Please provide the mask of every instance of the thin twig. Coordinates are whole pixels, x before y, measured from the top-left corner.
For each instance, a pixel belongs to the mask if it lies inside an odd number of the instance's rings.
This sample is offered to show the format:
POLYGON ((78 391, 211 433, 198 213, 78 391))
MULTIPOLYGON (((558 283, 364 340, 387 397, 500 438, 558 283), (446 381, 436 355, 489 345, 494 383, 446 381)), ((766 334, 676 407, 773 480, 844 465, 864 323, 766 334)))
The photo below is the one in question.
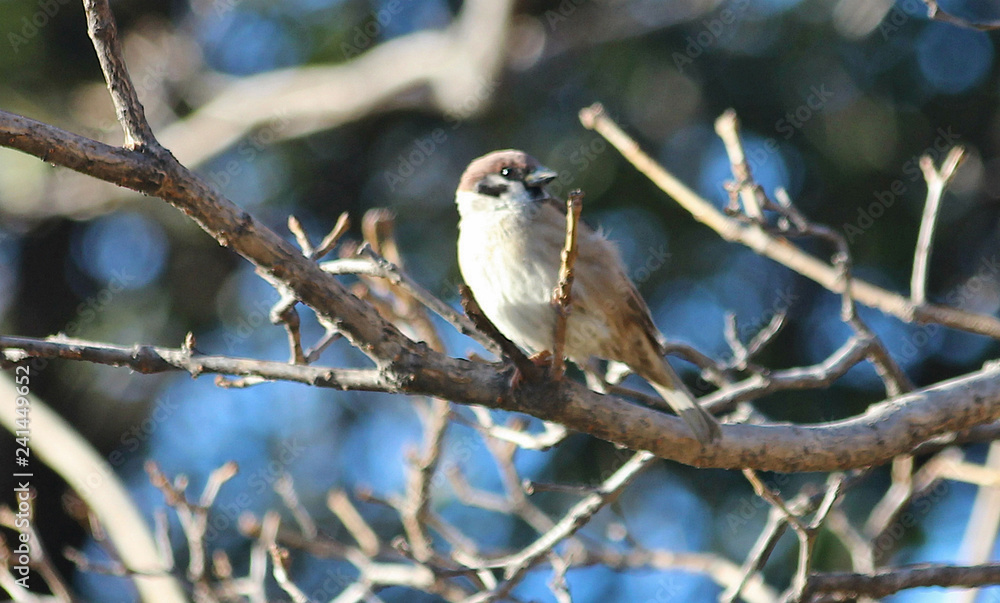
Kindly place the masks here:
POLYGON ((766 523, 748 554, 740 571, 741 577, 739 581, 731 583, 728 587, 720 596, 719 601, 723 603, 734 603, 743 591, 759 573, 770 557, 778 541, 786 532, 788 525, 785 519, 785 514, 776 507, 771 507, 766 523))
POLYGON ((761 201, 758 196, 760 188, 753 179, 750 167, 746 160, 745 154, 739 138, 739 122, 736 112, 732 109, 728 109, 715 121, 715 130, 724 143, 731 165, 731 169, 736 179, 733 189, 742 201, 743 210, 750 219, 759 222, 763 222, 764 218, 761 201))
POLYGON ((407 486, 407 503, 401 508, 403 527, 406 533, 410 552, 417 561, 424 563, 430 560, 433 554, 432 542, 427 531, 427 518, 431 503, 431 486, 441 458, 442 448, 450 414, 450 402, 434 398, 431 402, 426 422, 424 450, 413 460, 407 486))
POLYGON ((314 249, 304 227, 295 215, 289 215, 287 219, 287 226, 289 230, 293 235, 303 254, 308 257, 312 256, 314 249))
POLYGON ((548 555, 555 546, 573 534, 588 522, 591 517, 615 497, 657 458, 648 452, 639 452, 634 455, 606 480, 601 485, 597 490, 574 505, 554 527, 517 553, 507 557, 490 560, 488 567, 504 568, 504 581, 498 588, 486 593, 481 593, 468 599, 466 603, 484 603, 501 599, 507 595, 520 581, 529 570, 548 555))
MULTIPOLYGON (((757 224, 745 224, 718 211, 714 205, 700 196, 657 163, 607 115, 601 105, 596 104, 581 111, 580 119, 584 126, 595 130, 620 151, 625 158, 662 190, 672 197, 696 219, 716 231, 724 240, 738 242, 760 254, 786 266, 832 291, 839 292, 839 279, 835 268, 795 246, 768 233, 757 224)), ((954 308, 927 304, 917 307, 909 299, 859 279, 854 279, 851 284, 853 297, 862 304, 875 308, 907 322, 934 322, 947 326, 1000 339, 1000 321, 995 317, 971 313, 954 308)))
POLYGON ((290 474, 286 473, 281 474, 274 484, 273 489, 278 494, 285 506, 291 513, 303 534, 307 539, 314 539, 318 533, 317 527, 308 510, 301 502, 295 489, 294 482, 290 474))
POLYGON ((341 490, 331 490, 327 497, 327 506, 337 517, 354 539, 365 556, 374 557, 381 548, 381 543, 376 533, 358 511, 346 493, 341 490))
POLYGON ((402 287, 433 312, 454 326, 459 332, 472 338, 492 352, 497 353, 500 349, 494 340, 484 335, 473 322, 439 299, 386 259, 372 252, 368 258, 348 258, 323 262, 320 265, 323 270, 331 274, 350 274, 375 276, 386 279, 402 287))
POLYGON ((571 563, 570 559, 565 559, 561 556, 551 552, 549 556, 553 571, 549 586, 558 603, 572 603, 572 598, 566 578, 566 573, 571 563))
POLYGON ((561 258, 558 283, 553 295, 553 305, 556 310, 552 364, 552 379, 558 379, 562 377, 565 369, 564 362, 564 349, 566 337, 567 322, 572 309, 572 287, 574 279, 574 266, 578 252, 577 239, 578 226, 582 209, 583 194, 578 190, 573 190, 569 195, 567 201, 565 244, 561 253, 561 258))
POLYGON ((938 212, 945 189, 950 184, 965 156, 965 149, 959 146, 951 149, 943 162, 940 170, 936 169, 931 155, 923 155, 920 160, 920 167, 927 185, 927 194, 915 250, 911 280, 911 300, 916 305, 923 305, 926 301, 926 286, 929 258, 932 249, 938 212))
POLYGON ((272 573, 277 583, 282 590, 291 597, 293 603, 312 603, 312 600, 300 589, 293 583, 288 574, 285 565, 287 563, 288 551, 272 543, 268 548, 272 563, 273 568, 272 573))
POLYGON ((941 9, 936 0, 923 0, 927 8, 927 12, 928 18, 970 29, 981 31, 988 31, 1000 29, 1000 21, 994 20, 983 22, 973 22, 963 18, 955 16, 941 9))
MULTIPOLYGON (((994 481, 994 485, 981 485, 978 489, 968 519, 957 558, 958 561, 972 565, 984 563, 990 560, 994 549, 1000 524, 1000 483, 994 481)), ((1000 442, 993 442, 989 448, 984 465, 980 468, 993 475, 995 481, 1000 473, 1000 442)), ((979 593, 977 589, 955 592, 949 599, 949 603, 974 603, 979 593)))
POLYGON ((339 217, 333 228, 324 238, 318 246, 314 249, 310 255, 310 259, 319 260, 330 252, 336 245, 342 236, 346 233, 350 226, 349 212, 343 212, 339 217))

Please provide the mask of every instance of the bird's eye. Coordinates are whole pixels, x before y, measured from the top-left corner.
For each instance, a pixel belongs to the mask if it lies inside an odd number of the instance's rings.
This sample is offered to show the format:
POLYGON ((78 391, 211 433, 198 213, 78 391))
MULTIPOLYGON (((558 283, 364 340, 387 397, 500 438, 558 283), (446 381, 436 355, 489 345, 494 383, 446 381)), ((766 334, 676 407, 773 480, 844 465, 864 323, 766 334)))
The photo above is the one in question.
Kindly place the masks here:
POLYGON ((516 180, 521 178, 521 169, 514 167, 505 167, 501 169, 500 174, 503 177, 509 180, 516 180))

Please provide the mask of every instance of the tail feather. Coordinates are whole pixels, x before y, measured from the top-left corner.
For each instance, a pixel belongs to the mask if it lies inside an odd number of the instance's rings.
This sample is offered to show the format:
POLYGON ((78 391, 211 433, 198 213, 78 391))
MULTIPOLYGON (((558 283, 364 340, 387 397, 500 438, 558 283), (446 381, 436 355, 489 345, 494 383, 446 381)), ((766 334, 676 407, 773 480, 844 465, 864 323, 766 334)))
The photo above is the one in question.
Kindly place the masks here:
POLYGON ((696 437, 702 444, 707 445, 721 438, 721 431, 718 423, 714 417, 710 414, 680 387, 668 387, 651 381, 650 383, 658 393, 690 428, 696 437))

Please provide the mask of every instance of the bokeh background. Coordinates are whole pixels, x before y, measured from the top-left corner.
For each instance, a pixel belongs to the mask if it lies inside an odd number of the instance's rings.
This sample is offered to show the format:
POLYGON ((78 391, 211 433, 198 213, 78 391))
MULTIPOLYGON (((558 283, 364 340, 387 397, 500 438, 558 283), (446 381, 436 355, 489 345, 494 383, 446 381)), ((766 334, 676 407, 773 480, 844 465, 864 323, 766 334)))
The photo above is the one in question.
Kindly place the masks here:
MULTIPOLYGON (((585 190, 584 218, 614 238, 664 334, 724 358, 723 314, 734 311, 745 339, 780 310, 790 312, 790 324, 760 360, 771 367, 787 367, 821 361, 850 335, 838 317, 838 298, 784 268, 720 239, 676 206, 577 120, 577 110, 599 100, 650 152, 693 188, 722 206, 729 166, 712 121, 729 106, 738 111, 753 172, 769 193, 783 185, 806 215, 841 230, 850 241, 859 276, 905 294, 925 191, 917 160, 925 153, 940 161, 951 145, 966 145, 969 156, 944 201, 930 272, 930 299, 993 315, 1000 309, 1000 111, 996 35, 928 20, 922 2, 874 0, 579 0, 515 2, 508 38, 496 66, 448 108, 425 86, 410 87, 351 115, 338 115, 323 96, 305 100, 334 116, 303 129, 278 107, 243 135, 222 144, 198 110, 224 90, 265 72, 349 63, 391 42, 449 26, 463 5, 456 0, 206 0, 114 2, 133 76, 154 128, 185 142, 177 154, 234 201, 281 233, 289 213, 297 215, 318 239, 344 210, 356 218, 372 206, 392 208, 406 268, 420 283, 457 305, 455 184, 466 163, 496 148, 522 147, 561 174, 555 191, 585 190)), ((205 353, 286 359, 285 333, 266 319, 277 296, 250 268, 166 204, 83 178, 16 152, 0 148, 0 329, 7 334, 45 336, 58 333, 110 343, 178 346, 190 330, 205 353)), ((385 395, 335 392, 282 383, 231 391, 184 375, 147 376, 74 362, 50 362, 33 378, 34 389, 108 456, 147 512, 164 504, 141 468, 145 459, 155 459, 168 474, 185 473, 199 489, 211 470, 232 459, 242 471, 220 494, 213 542, 245 567, 249 542, 235 531, 235 516, 281 506, 271 487, 286 472, 323 529, 338 529, 323 505, 327 489, 366 487, 380 497, 403 491, 405 453, 420 442, 421 426, 410 400, 385 395)), ((0 107, 110 142, 122 141, 77 2, 0 0, 0 107)), ((767 516, 738 472, 700 471, 663 461, 584 530, 598 535, 621 525, 644 546, 683 551, 713 550, 741 562, 767 516)), ((861 312, 919 386, 967 372, 997 355, 996 341, 861 312)), ((890 545, 894 562, 955 561, 974 489, 949 482, 909 510, 916 523, 890 545)), ((597 566, 568 574, 576 601, 708 601, 718 590, 707 578, 675 572, 614 572, 597 566)), ((883 395, 873 370, 859 366, 827 391, 775 395, 759 404, 773 418, 815 422, 856 414, 883 395)), ((592 482, 624 460, 622 450, 577 434, 550 453, 520 452, 516 464, 528 478, 560 482, 592 482)), ((525 544, 531 531, 518 521, 466 508, 440 481, 436 497, 440 512, 489 546, 525 544)), ((70 543, 99 559, 101 553, 61 507, 62 482, 41 471, 38 526, 53 550, 70 543)), ((499 476, 477 435, 457 423, 449 429, 445 459, 481 488, 500 489, 499 476)), ((129 600, 117 579, 76 573, 73 584, 94 601, 129 600)), ((319 561, 295 566, 293 578, 308 592, 347 567, 319 561)), ((1000 2, 941 2, 953 14, 976 21, 1000 18, 1000 2)), ((889 481, 883 473, 849 496, 848 509, 864 517, 889 481)), ((767 573, 780 586, 794 569, 793 537, 784 537, 767 573)), ((832 539, 822 539, 817 569, 847 568, 847 555, 832 539)), ((322 357, 332 366, 364 366, 363 358, 341 341, 322 357)), ((524 599, 552 600, 540 570, 514 592, 524 599)), ((442 327, 450 352, 460 355, 479 349, 471 341, 442 327)), ((373 522, 387 534, 399 529, 391 512, 365 507, 373 522)), ((942 593, 931 589, 900 594, 891 601, 937 601, 942 593)), ((538 499, 555 516, 573 497, 551 493, 538 499)), ((815 476, 769 476, 789 492, 815 476)), ((207 122, 236 119, 241 108, 221 108, 207 122)), ((433 600, 387 590, 386 601, 433 600)), ((303 312, 308 336, 321 333, 312 316, 303 312)), ((371 85, 396 73, 371 73, 371 85)), ((265 89, 244 88, 248 100, 265 89)))

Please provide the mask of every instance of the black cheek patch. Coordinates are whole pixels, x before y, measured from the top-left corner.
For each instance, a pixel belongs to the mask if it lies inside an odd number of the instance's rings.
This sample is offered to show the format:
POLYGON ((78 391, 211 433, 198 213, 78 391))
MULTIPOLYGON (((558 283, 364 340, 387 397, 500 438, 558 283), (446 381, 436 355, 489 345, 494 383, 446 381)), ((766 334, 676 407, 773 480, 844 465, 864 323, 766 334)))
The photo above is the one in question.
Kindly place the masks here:
POLYGON ((478 193, 490 196, 497 197, 508 191, 508 186, 504 183, 496 183, 485 181, 478 182, 477 189, 478 193))

